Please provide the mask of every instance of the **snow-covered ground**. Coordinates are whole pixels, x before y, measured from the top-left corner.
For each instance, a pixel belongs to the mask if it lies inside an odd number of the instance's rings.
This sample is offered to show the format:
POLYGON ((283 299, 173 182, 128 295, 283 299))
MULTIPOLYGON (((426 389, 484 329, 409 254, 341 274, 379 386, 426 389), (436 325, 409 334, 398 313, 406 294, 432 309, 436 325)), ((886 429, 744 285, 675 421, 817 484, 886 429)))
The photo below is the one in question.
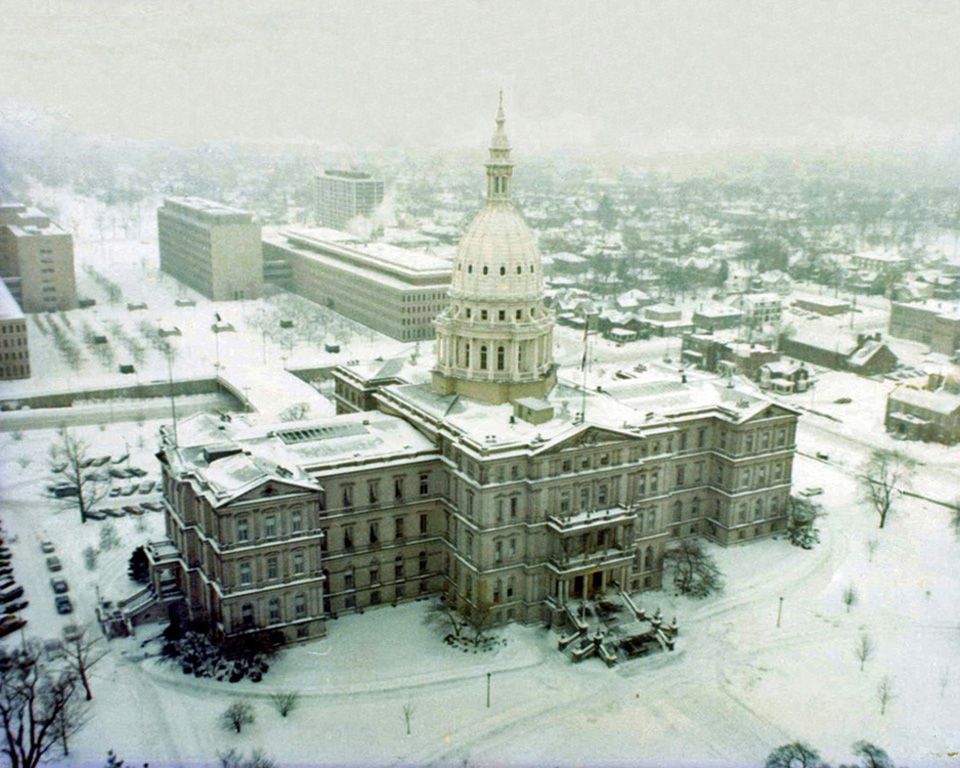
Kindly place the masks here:
MULTIPOLYGON (((129 760, 176 766, 211 760, 226 746, 262 747, 283 765, 327 763, 454 764, 758 764, 774 745, 799 738, 817 745, 830 760, 849 759, 849 744, 863 737, 882 745, 899 761, 915 765, 950 765, 960 714, 960 633, 956 616, 960 587, 955 565, 960 545, 948 529, 948 509, 905 497, 883 532, 858 500, 851 467, 867 448, 818 428, 805 416, 800 449, 825 448, 835 465, 798 457, 796 484, 825 486, 822 544, 808 552, 775 540, 715 552, 728 581, 724 595, 696 603, 661 592, 641 594, 639 603, 678 616, 681 632, 678 651, 625 663, 610 671, 595 660, 574 666, 555 650, 556 636, 540 627, 509 627, 502 635, 508 642, 492 654, 465 653, 448 647, 423 622, 425 602, 382 608, 330 622, 327 638, 285 651, 262 683, 229 684, 191 678, 144 656, 157 648, 140 644, 157 630, 144 628, 138 638, 111 642, 109 655, 94 669, 94 718, 75 740, 75 763, 100 760, 110 747, 129 760), (217 717, 234 698, 251 701, 258 721, 238 737, 221 729, 217 717), (302 701, 288 719, 281 719, 269 703, 270 691, 299 690, 302 701), (883 675, 891 677, 896 697, 882 717, 874 693, 883 675), (869 634, 877 649, 861 673, 853 647, 862 632, 869 634), (412 736, 404 735, 403 705, 413 704, 412 736), (852 584, 859 600, 848 613, 841 593, 852 584), (485 708, 486 672, 492 672, 492 707, 485 708), (782 626, 775 627, 779 597, 784 597, 782 626), (873 537, 880 543, 871 560, 866 543, 873 537)), ((81 550, 97 543, 102 522, 80 525, 75 512, 55 511, 43 495, 52 430, 30 430, 22 435, 0 434, 3 462, 0 497, 18 579, 28 589, 28 634, 51 637, 66 620, 91 620, 96 588, 109 597, 120 597, 136 588, 125 575, 126 555, 135 544, 162 535, 160 514, 114 521, 124 545, 103 555, 94 571, 85 570, 81 550), (56 543, 78 612, 67 619, 56 616, 38 541, 46 536, 56 543)), ((157 423, 77 428, 102 453, 120 454, 130 445, 132 462, 155 474, 150 436, 157 423)), ((916 481, 944 492, 957 469, 927 463, 916 481)))

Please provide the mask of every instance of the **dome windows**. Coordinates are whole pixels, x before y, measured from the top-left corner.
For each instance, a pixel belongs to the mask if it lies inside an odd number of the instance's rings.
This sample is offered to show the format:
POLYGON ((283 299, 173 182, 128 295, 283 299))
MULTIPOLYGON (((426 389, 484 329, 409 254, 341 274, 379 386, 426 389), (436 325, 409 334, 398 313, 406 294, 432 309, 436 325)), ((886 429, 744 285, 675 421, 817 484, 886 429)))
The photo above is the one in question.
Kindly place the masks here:
POLYGON ((483 345, 480 349, 480 370, 487 370, 487 346, 483 345))
POLYGON ((522 266, 517 264, 516 271, 518 275, 522 273, 522 266))
POLYGON ((505 266, 501 266, 500 269, 500 275, 503 276, 506 274, 506 270, 505 266))
POLYGON ((472 274, 473 272, 473 266, 474 265, 470 264, 468 266, 468 274, 472 274))
POLYGON ((483 266, 482 271, 483 275, 487 275, 489 271, 489 270, 488 266, 483 266))
POLYGON ((501 371, 505 369, 505 349, 503 346, 499 346, 497 350, 497 370, 501 371))

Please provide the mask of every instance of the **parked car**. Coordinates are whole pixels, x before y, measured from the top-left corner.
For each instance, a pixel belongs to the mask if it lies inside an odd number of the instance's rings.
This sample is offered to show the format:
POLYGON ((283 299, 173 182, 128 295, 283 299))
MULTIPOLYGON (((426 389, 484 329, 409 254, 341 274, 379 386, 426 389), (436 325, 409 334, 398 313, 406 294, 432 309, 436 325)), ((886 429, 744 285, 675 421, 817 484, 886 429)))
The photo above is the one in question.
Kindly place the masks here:
POLYGON ((106 455, 97 458, 93 461, 92 466, 100 467, 106 464, 110 461, 110 455, 106 455))
POLYGON ((144 494, 150 493, 152 491, 155 484, 155 480, 149 479, 142 482, 139 487, 139 493, 144 494))
POLYGON ((126 514, 139 516, 143 514, 143 510, 139 506, 131 505, 125 505, 122 509, 126 514))
POLYGON ((110 489, 109 493, 109 497, 114 498, 119 497, 123 489, 119 486, 115 486, 110 489))
POLYGON ((62 632, 63 638, 68 642, 72 642, 83 636, 84 630, 81 626, 75 623, 71 623, 64 626, 62 632))
POLYGON ((49 660, 56 660, 64 657, 64 652, 62 642, 58 639, 50 639, 43 642, 43 650, 49 660))
POLYGON ((61 498, 74 496, 78 496, 79 492, 77 487, 75 484, 67 483, 59 484, 53 487, 53 495, 57 498, 61 498))
POLYGON ((6 604, 18 599, 23 596, 24 590, 22 586, 16 586, 16 587, 0 593, 0 603, 6 604))
POLYGON ((4 609, 6 613, 14 613, 22 610, 28 607, 30 601, 24 600, 17 601, 5 604, 4 609))
POLYGON ((129 476, 136 477, 143 477, 147 475, 147 471, 137 467, 130 467, 128 470, 129 476))
POLYGON ((0 637, 3 637, 17 631, 27 624, 26 620, 16 617, 3 617, 0 621, 0 637))
POLYGON ((41 551, 46 554, 50 554, 55 552, 55 547, 53 543, 48 540, 43 540, 40 544, 41 551))
POLYGON ((827 453, 821 452, 817 452, 816 454, 816 458, 825 461, 829 460, 829 456, 827 453))
POLYGON ((67 581, 61 577, 53 577, 50 581, 51 587, 56 594, 62 594, 69 591, 69 586, 67 581))
POLYGON ((3 592, 16 586, 16 581, 11 577, 5 577, 2 579, 0 579, 0 592, 3 592))
POLYGON ((59 595, 55 600, 55 606, 58 614, 64 615, 65 614, 69 614, 73 612, 73 606, 71 600, 65 595, 59 595))
POLYGON ((111 463, 114 465, 118 465, 121 464, 129 459, 129 454, 124 454, 116 458, 111 459, 111 463))
POLYGON ((103 511, 99 510, 88 510, 86 513, 86 517, 92 520, 101 521, 106 519, 106 516, 103 511))
POLYGON ((157 502, 148 501, 143 503, 139 506, 146 510, 155 512, 162 511, 163 507, 161 503, 157 502))
POLYGON ((807 497, 812 497, 824 494, 824 491, 822 487, 808 487, 800 492, 800 495, 807 497))
POLYGON ((126 513, 123 509, 115 507, 105 508, 102 510, 105 515, 111 517, 116 518, 120 518, 124 517, 126 513))
POLYGON ((131 484, 124 487, 121 492, 121 495, 128 496, 132 495, 136 493, 138 488, 137 484, 131 484))
POLYGON ((46 558, 46 565, 48 569, 53 572, 60 571, 63 567, 61 562, 57 556, 51 555, 46 558))
POLYGON ((4 577, 13 576, 14 572, 12 566, 8 565, 4 565, 6 566, 0 567, 0 577, 4 577))

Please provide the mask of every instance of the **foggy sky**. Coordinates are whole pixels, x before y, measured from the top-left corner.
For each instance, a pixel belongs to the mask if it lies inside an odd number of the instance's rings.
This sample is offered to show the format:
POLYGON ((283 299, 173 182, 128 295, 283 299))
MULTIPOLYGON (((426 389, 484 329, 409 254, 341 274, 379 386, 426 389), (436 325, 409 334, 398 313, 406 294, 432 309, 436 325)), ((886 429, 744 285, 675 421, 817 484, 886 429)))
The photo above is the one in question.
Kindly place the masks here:
POLYGON ((960 124, 960 2, 817 2, 810 0, 787 2, 604 2, 464 0, 231 2, 124 2, 117 0, 54 2, 0 0, 0 100, 55 113, 80 132, 183 142, 230 140, 306 140, 337 147, 420 146, 474 146, 490 136, 498 86, 504 87, 510 138, 532 151, 579 145, 639 151, 712 149, 735 145, 860 144, 955 138, 960 124))

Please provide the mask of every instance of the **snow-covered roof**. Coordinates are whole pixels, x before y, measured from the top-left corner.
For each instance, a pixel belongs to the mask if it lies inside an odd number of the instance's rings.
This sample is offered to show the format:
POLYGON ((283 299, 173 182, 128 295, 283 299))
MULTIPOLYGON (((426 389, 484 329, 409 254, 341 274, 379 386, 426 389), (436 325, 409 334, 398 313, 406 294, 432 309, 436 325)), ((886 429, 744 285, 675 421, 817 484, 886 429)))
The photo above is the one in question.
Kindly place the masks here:
POLYGON ((893 390, 889 396, 892 401, 920 408, 944 415, 950 415, 960 410, 960 395, 953 394, 945 391, 933 391, 917 389, 909 386, 902 385, 893 390))

